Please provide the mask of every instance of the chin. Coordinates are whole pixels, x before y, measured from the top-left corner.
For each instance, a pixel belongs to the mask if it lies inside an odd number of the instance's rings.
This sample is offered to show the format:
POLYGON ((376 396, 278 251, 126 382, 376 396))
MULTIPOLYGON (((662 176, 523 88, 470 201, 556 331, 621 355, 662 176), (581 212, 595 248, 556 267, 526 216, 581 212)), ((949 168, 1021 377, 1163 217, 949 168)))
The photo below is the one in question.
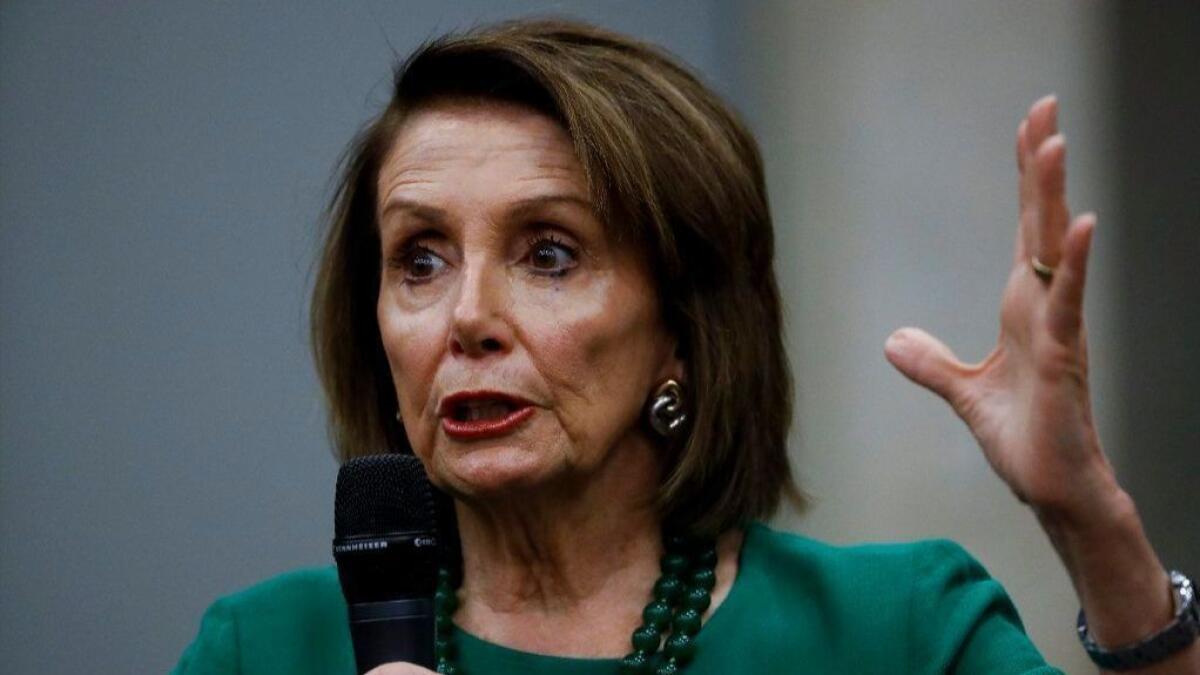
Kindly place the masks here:
POLYGON ((432 482, 456 497, 470 499, 485 499, 510 495, 534 489, 550 481, 555 471, 547 454, 523 445, 515 445, 509 438, 508 442, 475 443, 467 445, 451 442, 435 453, 432 482))

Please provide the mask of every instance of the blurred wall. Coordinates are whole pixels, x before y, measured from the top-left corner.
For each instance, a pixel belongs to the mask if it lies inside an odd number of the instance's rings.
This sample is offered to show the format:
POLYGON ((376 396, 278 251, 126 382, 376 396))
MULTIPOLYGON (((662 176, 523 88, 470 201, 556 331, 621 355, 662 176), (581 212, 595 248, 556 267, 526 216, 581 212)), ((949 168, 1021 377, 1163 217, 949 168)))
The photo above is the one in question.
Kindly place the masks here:
POLYGON ((1200 3, 1120 3, 1116 9, 1111 37, 1118 57, 1112 106, 1115 111, 1119 161, 1114 172, 1120 222, 1113 264, 1115 297, 1120 319, 1111 326, 1121 355, 1114 363, 1125 421, 1117 438, 1121 452, 1119 465, 1147 523, 1147 529, 1164 563, 1200 576, 1200 510, 1197 506, 1197 482, 1200 477, 1200 253, 1200 85, 1200 3))
POLYGON ((958 3, 947 1, 919 3, 754 3, 737 35, 756 49, 746 77, 757 74, 755 101, 779 240, 778 269, 789 306, 789 338, 798 392, 793 461, 815 503, 805 516, 783 521, 817 537, 840 542, 946 536, 964 544, 1005 585, 1017 603, 1031 635, 1048 659, 1073 673, 1093 670, 1077 644, 1072 625, 1078 606, 1066 574, 1033 517, 993 475, 968 431, 941 400, 908 382, 885 361, 881 347, 892 329, 917 325, 942 338, 963 360, 978 361, 996 344, 1000 295, 1010 268, 1017 212, 1014 130, 1030 104, 1045 93, 1058 92, 1068 147, 1068 184, 1072 207, 1099 212, 1088 292, 1089 324, 1100 430, 1109 439, 1120 426, 1111 369, 1117 347, 1110 335, 1113 236, 1109 73, 1104 8, 1082 3, 958 3))

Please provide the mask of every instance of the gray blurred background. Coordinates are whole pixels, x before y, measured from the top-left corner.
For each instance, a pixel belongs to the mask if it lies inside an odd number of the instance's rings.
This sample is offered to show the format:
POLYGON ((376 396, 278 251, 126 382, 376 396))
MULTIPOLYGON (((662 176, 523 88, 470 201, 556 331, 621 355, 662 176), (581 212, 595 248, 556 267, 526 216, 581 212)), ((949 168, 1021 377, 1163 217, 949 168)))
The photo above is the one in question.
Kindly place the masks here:
POLYGON ((550 13, 591 20, 663 45, 691 64, 744 114, 763 146, 779 240, 778 271, 788 300, 789 338, 798 385, 794 461, 816 505, 805 515, 781 514, 779 525, 835 542, 949 537, 964 543, 1012 592, 1036 644, 1068 672, 1090 671, 1072 635, 1075 601, 1069 582, 1033 518, 991 474, 967 431, 940 402, 893 373, 881 355, 885 336, 902 324, 926 327, 972 361, 992 346, 1015 222, 1014 129, 1028 105, 1045 92, 1059 93, 1068 143, 1071 205, 1100 213, 1088 299, 1095 400, 1102 436, 1165 562, 1200 575, 1194 487, 1200 472, 1200 419, 1194 391, 1200 376, 1200 40, 1200 5, 1040 2, 791 3, 643 2, 77 3, 0 2, 0 651, 8 673, 165 672, 195 634, 202 611, 215 597, 292 567, 328 564, 334 472, 306 338, 307 291, 335 160, 354 132, 385 104, 393 59, 441 32, 499 18, 550 13))

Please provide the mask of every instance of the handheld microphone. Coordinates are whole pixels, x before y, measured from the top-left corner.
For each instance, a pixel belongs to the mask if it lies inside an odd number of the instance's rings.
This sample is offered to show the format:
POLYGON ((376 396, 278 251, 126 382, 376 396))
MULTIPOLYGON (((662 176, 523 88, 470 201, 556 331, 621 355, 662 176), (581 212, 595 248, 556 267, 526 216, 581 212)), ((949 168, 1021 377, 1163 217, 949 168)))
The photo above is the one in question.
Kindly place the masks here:
POLYGON ((351 636, 359 674, 385 663, 403 661, 434 669, 434 596, 439 565, 457 566, 459 553, 453 509, 449 499, 431 485, 420 461, 412 455, 384 454, 357 458, 345 463, 338 472, 335 500, 335 535, 332 546, 342 590, 347 602, 351 636))

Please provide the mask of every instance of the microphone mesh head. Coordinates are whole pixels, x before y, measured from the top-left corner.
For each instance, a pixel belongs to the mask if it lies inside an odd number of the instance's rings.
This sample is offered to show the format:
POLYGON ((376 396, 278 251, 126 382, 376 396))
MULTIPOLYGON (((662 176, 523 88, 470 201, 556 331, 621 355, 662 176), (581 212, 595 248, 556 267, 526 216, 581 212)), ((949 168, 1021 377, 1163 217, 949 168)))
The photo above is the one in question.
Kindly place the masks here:
POLYGON ((335 538, 406 532, 437 532, 438 521, 433 488, 421 463, 415 456, 389 453, 355 458, 343 464, 338 473, 335 500, 335 538))

